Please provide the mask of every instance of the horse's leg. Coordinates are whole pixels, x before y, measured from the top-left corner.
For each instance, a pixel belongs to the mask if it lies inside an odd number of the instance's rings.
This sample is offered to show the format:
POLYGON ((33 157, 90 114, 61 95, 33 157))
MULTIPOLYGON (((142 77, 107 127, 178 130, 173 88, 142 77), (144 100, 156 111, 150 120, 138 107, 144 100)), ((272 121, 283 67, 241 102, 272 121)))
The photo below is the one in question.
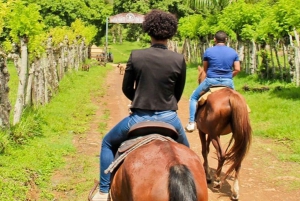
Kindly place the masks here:
POLYGON ((238 182, 239 173, 241 166, 241 164, 239 164, 235 169, 235 176, 233 184, 233 188, 232 197, 231 195, 232 200, 238 200, 239 198, 239 180, 238 182))
POLYGON ((209 166, 207 157, 209 152, 210 139, 208 135, 208 137, 206 140, 206 134, 199 130, 199 134, 201 142, 203 161, 204 159, 203 165, 206 175, 206 179, 208 183, 211 183, 212 178, 211 177, 210 171, 211 173, 211 171, 209 166))
POLYGON ((221 188, 221 182, 222 184, 220 177, 222 170, 223 165, 225 161, 225 153, 222 149, 221 143, 220 142, 220 138, 219 136, 215 136, 215 137, 211 139, 212 143, 216 150, 217 151, 218 165, 215 175, 214 186, 214 188, 221 188))

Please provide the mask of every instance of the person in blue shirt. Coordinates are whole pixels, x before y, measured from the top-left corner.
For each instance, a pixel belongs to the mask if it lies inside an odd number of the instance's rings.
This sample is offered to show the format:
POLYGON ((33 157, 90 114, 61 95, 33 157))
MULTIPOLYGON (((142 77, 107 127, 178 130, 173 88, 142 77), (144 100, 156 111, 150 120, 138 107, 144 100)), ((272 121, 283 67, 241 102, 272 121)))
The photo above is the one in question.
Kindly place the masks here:
POLYGON ((227 86, 234 89, 233 77, 239 73, 240 69, 240 63, 239 58, 237 52, 233 48, 226 46, 227 38, 227 34, 223 31, 217 31, 214 37, 215 46, 209 48, 204 52, 203 59, 203 64, 204 72, 206 73, 206 77, 203 82, 199 84, 199 86, 195 89, 190 98, 190 103, 189 107, 190 113, 189 118, 189 122, 185 128, 186 132, 193 132, 195 129, 195 118, 197 103, 200 97, 201 92, 206 90, 210 87, 214 85, 222 85, 227 86))

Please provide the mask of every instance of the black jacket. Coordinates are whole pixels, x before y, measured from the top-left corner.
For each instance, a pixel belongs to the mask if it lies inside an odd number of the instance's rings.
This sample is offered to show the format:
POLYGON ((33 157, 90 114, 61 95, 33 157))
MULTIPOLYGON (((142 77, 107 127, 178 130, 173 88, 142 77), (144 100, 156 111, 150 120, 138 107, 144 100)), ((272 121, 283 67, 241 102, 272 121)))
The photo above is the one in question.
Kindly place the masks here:
POLYGON ((127 98, 131 100, 133 109, 154 110, 178 110, 178 103, 182 95, 184 89, 186 77, 186 64, 183 55, 174 52, 169 50, 163 45, 154 45, 149 48, 140 50, 133 50, 127 63, 124 76, 122 89, 127 98))

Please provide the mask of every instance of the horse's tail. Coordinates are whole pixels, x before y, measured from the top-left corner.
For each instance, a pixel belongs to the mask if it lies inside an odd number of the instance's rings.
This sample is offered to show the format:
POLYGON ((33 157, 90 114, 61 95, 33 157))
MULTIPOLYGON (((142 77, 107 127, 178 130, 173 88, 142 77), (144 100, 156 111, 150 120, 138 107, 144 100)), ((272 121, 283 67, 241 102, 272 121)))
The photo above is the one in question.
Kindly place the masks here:
POLYGON ((169 183, 168 187, 169 193, 169 201, 183 201, 181 200, 190 201, 197 201, 197 194, 196 187, 192 173, 190 171, 186 165, 180 164, 178 164, 171 167, 170 166, 169 177, 169 183))
POLYGON ((240 166, 245 156, 249 149, 251 143, 252 135, 252 131, 249 117, 248 112, 248 108, 245 99, 241 95, 236 92, 233 92, 230 97, 229 101, 231 106, 232 116, 231 118, 232 137, 234 139, 234 143, 230 149, 226 154, 226 161, 231 164, 231 165, 225 175, 226 178, 230 173, 234 171, 236 167, 240 166))

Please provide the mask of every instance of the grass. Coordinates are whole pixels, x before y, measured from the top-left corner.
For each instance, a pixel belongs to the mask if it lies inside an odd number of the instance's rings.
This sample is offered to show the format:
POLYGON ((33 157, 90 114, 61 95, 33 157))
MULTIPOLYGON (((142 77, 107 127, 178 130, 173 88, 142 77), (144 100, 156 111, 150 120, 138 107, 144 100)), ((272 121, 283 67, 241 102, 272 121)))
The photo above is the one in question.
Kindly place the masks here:
POLYGON ((112 53, 113 53, 114 59, 114 63, 126 63, 129 57, 132 50, 135 49, 140 49, 142 48, 141 43, 136 42, 134 43, 125 41, 121 44, 118 43, 109 45, 109 48, 112 53))
MULTIPOLYGON (((49 191, 49 182, 53 172, 57 169, 65 165, 65 156, 71 156, 77 152, 72 141, 75 135, 80 135, 84 133, 88 126, 87 122, 93 117, 97 108, 91 101, 92 97, 99 96, 105 93, 104 80, 106 73, 112 67, 103 68, 94 66, 90 68, 90 72, 82 71, 68 73, 60 83, 59 91, 54 97, 49 104, 43 107, 25 111, 20 124, 8 135, 1 133, 0 137, 6 139, 6 152, 0 155, 0 188, 2 189, 0 193, 0 200, 26 200, 27 196, 28 190, 37 186, 40 191, 41 200, 53 200, 53 195, 49 191), (11 139, 12 133, 15 138, 16 133, 22 141, 17 143, 11 139)), ((14 70, 12 66, 8 66, 11 73, 10 87, 12 97, 14 92, 12 86, 16 85, 17 79, 14 79, 14 70)), ((77 159, 82 161, 84 165, 84 159, 77 159)))

